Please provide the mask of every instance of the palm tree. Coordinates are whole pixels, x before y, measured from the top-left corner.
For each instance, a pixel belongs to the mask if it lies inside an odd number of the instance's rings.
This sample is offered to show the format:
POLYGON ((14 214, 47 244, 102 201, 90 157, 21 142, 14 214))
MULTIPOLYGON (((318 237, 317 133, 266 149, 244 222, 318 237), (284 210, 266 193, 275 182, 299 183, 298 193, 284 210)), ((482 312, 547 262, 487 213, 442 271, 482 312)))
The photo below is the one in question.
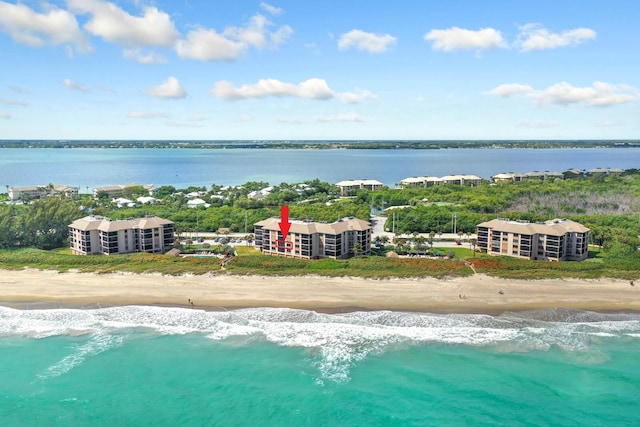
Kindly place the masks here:
POLYGON ((386 235, 384 235, 380 237, 380 242, 383 244, 387 244, 389 241, 390 240, 388 236, 386 235))
POLYGON ((358 256, 358 255, 362 248, 362 246, 360 242, 355 242, 353 246, 354 256, 358 256))
POLYGON ((476 252, 477 238, 471 238, 469 241, 469 242, 473 249, 474 253, 474 258, 476 254, 476 252))

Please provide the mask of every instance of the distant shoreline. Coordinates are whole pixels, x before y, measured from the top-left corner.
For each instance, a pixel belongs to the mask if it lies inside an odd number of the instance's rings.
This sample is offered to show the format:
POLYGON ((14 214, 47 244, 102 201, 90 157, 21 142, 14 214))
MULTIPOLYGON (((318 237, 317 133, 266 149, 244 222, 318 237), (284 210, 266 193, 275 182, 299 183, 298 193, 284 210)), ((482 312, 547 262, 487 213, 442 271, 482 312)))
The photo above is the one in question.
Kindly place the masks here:
POLYGON ((196 141, 162 140, 0 140, 0 148, 81 148, 114 149, 132 148, 141 149, 315 149, 319 150, 326 149, 416 149, 427 150, 472 148, 481 149, 517 149, 526 148, 530 149, 593 148, 640 148, 640 140, 327 140, 267 140, 263 141, 251 140, 200 140, 196 141))
POLYGON ((273 307, 311 310, 330 313, 369 310, 380 310, 447 313, 474 313, 495 315, 504 312, 559 308, 564 308, 603 312, 640 311, 640 286, 632 287, 628 281, 613 279, 582 280, 578 279, 515 280, 490 277, 483 274, 445 279, 428 278, 375 280, 350 277, 344 278, 327 278, 316 276, 294 277, 240 276, 223 274, 189 275, 176 277, 157 274, 120 274, 64 273, 26 269, 21 271, 3 270, 0 279, 0 304, 22 309, 59 306, 82 308, 98 308, 104 306, 147 305, 187 307, 209 310, 220 310, 256 307, 273 307))

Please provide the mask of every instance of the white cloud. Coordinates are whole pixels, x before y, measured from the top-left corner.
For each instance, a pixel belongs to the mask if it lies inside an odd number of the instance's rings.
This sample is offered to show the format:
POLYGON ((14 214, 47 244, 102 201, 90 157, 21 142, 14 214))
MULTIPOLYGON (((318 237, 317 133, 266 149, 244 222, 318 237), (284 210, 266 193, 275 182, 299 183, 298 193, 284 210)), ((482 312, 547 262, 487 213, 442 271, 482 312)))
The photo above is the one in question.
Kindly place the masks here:
POLYGON ((45 3, 46 11, 39 13, 22 4, 12 4, 0 0, 0 31, 8 33, 13 40, 19 43, 34 47, 42 47, 48 45, 73 45, 77 51, 84 53, 92 52, 93 50, 85 34, 81 30, 74 15, 66 11, 45 3))
POLYGON ((256 13, 245 27, 238 27, 234 26, 228 27, 220 34, 215 29, 199 28, 189 32, 186 38, 179 40, 176 44, 176 51, 180 57, 193 60, 208 61, 224 60, 229 61, 234 60, 244 55, 250 47, 258 49, 264 49, 277 46, 283 43, 293 34, 293 30, 287 25, 281 26, 274 31, 268 30, 273 24, 262 15, 256 13))
POLYGON ((342 102, 348 104, 355 104, 366 100, 378 98, 376 97, 378 96, 367 90, 364 90, 357 93, 349 92, 338 94, 342 102))
POLYGON ((172 21, 168 14, 159 10, 155 7, 145 7, 142 16, 138 17, 132 15, 113 3, 100 0, 68 0, 69 9, 80 14, 90 14, 91 18, 83 27, 92 34, 100 37, 109 42, 124 46, 156 46, 169 48, 173 46, 178 34, 172 21))
POLYGON ((12 116, 7 112, 0 111, 0 119, 10 119, 12 116))
POLYGON ((87 92, 88 90, 86 86, 80 83, 71 80, 67 78, 66 77, 63 81, 64 86, 68 88, 84 92, 87 92))
POLYGON ((132 111, 127 114, 127 118, 142 119, 167 118, 167 115, 163 113, 150 112, 136 111, 132 111))
POLYGON ((228 81, 220 81, 216 82, 212 90, 212 94, 217 97, 222 99, 231 100, 251 98, 262 98, 270 96, 277 97, 295 97, 311 99, 329 99, 336 96, 323 79, 311 78, 296 85, 279 81, 275 79, 263 79, 252 85, 244 85, 238 88, 228 81))
POLYGON ((338 46, 340 50, 345 50, 353 48, 371 53, 381 53, 387 51, 391 46, 395 45, 397 39, 389 34, 376 34, 354 29, 340 36, 338 42, 338 46))
POLYGON ((478 50, 500 48, 504 48, 508 47, 501 34, 501 32, 492 28, 487 28, 476 31, 464 29, 456 27, 444 30, 432 30, 424 35, 424 40, 433 42, 432 47, 435 50, 449 51, 460 50, 478 50))
POLYGON ((506 97, 519 94, 523 94, 535 100, 537 105, 557 104, 559 105, 582 104, 597 107, 603 107, 627 103, 633 101, 640 100, 640 91, 632 86, 626 85, 617 85, 596 81, 591 86, 583 87, 576 87, 566 82, 563 82, 552 85, 543 90, 536 90, 528 85, 514 83, 501 85, 488 92, 489 93, 497 96, 506 97))
POLYGON ((153 86, 147 89, 145 92, 148 95, 160 98, 173 99, 178 99, 186 97, 187 93, 176 78, 171 75, 168 79, 161 84, 157 86, 153 86))
POLYGON ((238 119, 241 122, 249 122, 253 120, 253 118, 249 115, 243 114, 239 116, 238 119))
POLYGON ((153 51, 144 52, 138 48, 128 49, 123 50, 123 57, 127 59, 133 60, 141 64, 163 64, 167 62, 164 56, 153 51))
POLYGON ((538 129, 543 129, 554 128, 559 126, 559 123, 555 122, 548 122, 544 121, 536 122, 532 122, 528 120, 523 120, 516 123, 516 126, 521 128, 538 129))
POLYGON ((26 107, 29 105, 27 102, 19 100, 13 99, 5 99, 4 98, 3 103, 7 105, 17 106, 26 107))
POLYGON ((582 103, 591 106, 602 107, 616 105, 626 103, 640 99, 640 92, 635 88, 625 85, 615 85, 596 81, 589 87, 576 87, 564 82, 555 84, 543 90, 530 94, 536 101, 538 105, 552 104, 567 105, 578 103, 582 103))
POLYGON ((183 128, 200 128, 204 127, 204 124, 198 123, 183 123, 172 121, 168 121, 167 120, 166 125, 170 127, 183 128))
POLYGON ((243 27, 229 27, 222 32, 225 36, 245 44, 245 45, 254 47, 258 49, 263 49, 269 47, 268 38, 276 45, 283 43, 294 31, 288 26, 281 26, 274 32, 268 31, 267 27, 273 24, 262 15, 256 13, 250 20, 247 26, 243 27))
POLYGON ((276 121, 277 123, 290 124, 302 124, 303 122, 301 120, 293 118, 277 118, 276 121))
POLYGON ((502 84, 488 92, 487 93, 505 98, 514 95, 533 92, 534 90, 531 86, 522 84, 514 83, 508 84, 502 84))
POLYGON ((215 30, 201 28, 189 32, 186 38, 179 40, 176 44, 176 52, 182 58, 203 61, 225 60, 230 61, 244 55, 247 49, 246 44, 233 41, 216 32, 215 30))
POLYGON ((613 121, 603 121, 605 122, 600 122, 595 124, 594 126, 597 127, 602 127, 606 128, 609 127, 620 127, 624 125, 624 123, 623 122, 613 121))
POLYGON ((271 5, 264 2, 260 2, 260 7, 267 12, 272 15, 275 16, 279 15, 283 13, 283 9, 271 5))
POLYGON ((519 27, 520 33, 515 43, 523 51, 552 49, 566 46, 577 45, 588 40, 595 39, 597 35, 594 30, 587 28, 578 28, 564 31, 560 33, 553 33, 543 27, 539 24, 532 23, 519 27))
POLYGON ((196 114, 192 116, 190 120, 193 121, 200 122, 198 121, 203 121, 208 120, 205 117, 198 114, 196 114))
POLYGON ((363 122, 365 121, 361 116, 353 112, 342 114, 341 115, 319 116, 315 117, 315 121, 320 122, 363 122))

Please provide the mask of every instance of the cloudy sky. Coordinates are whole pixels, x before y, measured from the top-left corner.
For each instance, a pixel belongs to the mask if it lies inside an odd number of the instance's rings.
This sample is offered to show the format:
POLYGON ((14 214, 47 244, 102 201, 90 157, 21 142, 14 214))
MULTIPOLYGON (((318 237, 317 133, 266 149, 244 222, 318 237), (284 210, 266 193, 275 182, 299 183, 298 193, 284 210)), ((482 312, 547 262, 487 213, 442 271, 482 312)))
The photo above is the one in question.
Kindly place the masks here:
POLYGON ((287 0, 281 1, 145 0, 0 1, 0 139, 532 139, 628 139, 640 137, 640 3, 636 0, 443 1, 439 0, 287 0))

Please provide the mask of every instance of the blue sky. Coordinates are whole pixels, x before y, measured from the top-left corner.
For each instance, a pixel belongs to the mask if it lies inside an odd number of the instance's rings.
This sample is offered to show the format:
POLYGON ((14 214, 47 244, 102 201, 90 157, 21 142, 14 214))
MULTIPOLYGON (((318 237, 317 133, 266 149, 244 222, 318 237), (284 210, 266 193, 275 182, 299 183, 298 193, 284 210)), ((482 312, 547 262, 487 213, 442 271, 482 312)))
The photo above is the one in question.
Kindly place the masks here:
POLYGON ((223 2, 201 0, 167 1, 125 0, 109 2, 101 0, 0 2, 0 139, 543 139, 631 139, 640 137, 640 4, 637 0, 581 1, 389 1, 308 0, 223 2))

